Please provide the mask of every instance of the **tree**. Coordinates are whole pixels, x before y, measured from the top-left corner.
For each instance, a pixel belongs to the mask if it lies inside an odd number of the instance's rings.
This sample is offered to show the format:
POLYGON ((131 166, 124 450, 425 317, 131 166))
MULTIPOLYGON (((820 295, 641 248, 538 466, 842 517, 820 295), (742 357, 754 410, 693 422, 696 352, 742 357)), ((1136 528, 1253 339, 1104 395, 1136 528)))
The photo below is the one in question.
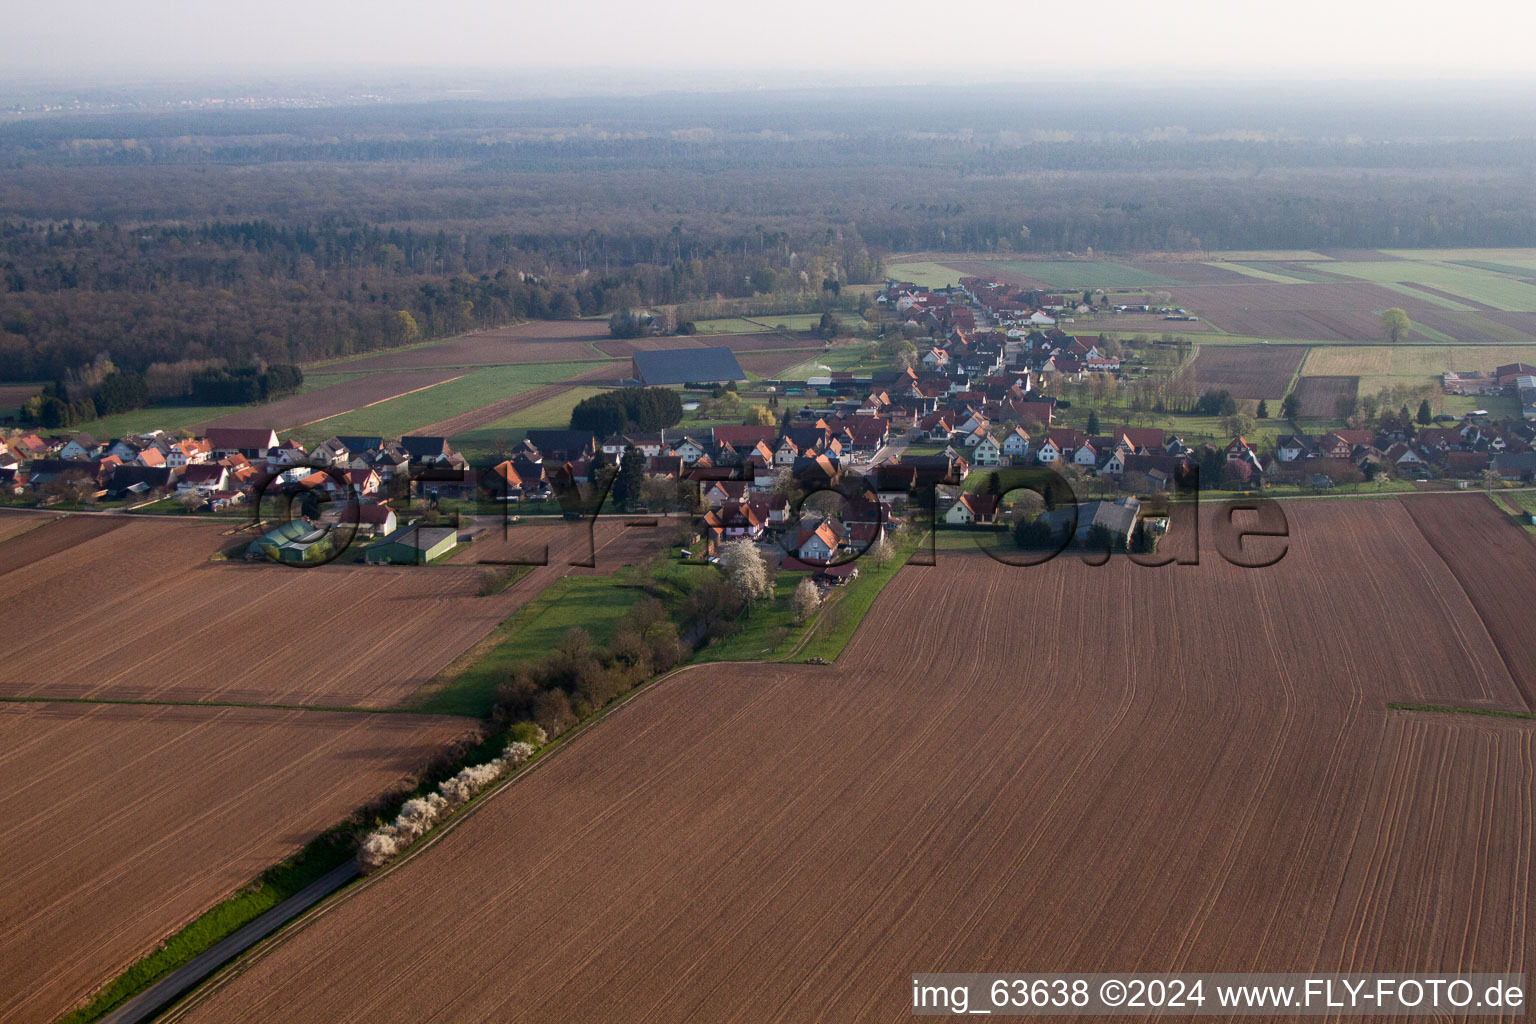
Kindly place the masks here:
POLYGON ((1086 432, 1091 436, 1097 436, 1100 432, 1100 423, 1096 411, 1090 411, 1086 427, 1086 432))
POLYGON ((1039 550, 1053 546, 1053 533, 1049 520, 1042 516, 1031 518, 1020 518, 1014 525, 1013 536, 1016 546, 1025 549, 1039 550))
POLYGON ((610 335, 615 338, 626 339, 638 337, 646 330, 646 318, 628 309, 624 309, 616 312, 610 317, 609 324, 610 335))
POLYGON ((1256 411, 1256 418, 1261 420, 1269 418, 1269 410, 1266 400, 1261 399, 1258 404, 1256 411))
POLYGON ((1294 420, 1299 412, 1299 400, 1297 396, 1294 392, 1290 392, 1284 397, 1281 407, 1281 413, 1282 417, 1288 420, 1294 420))
POLYGON ((1492 469, 1485 469, 1479 473, 1478 478, 1479 486, 1486 490, 1491 492, 1494 488, 1501 488, 1503 485, 1503 478, 1498 472, 1492 469))
POLYGON ((420 329, 414 316, 407 310, 397 310, 394 315, 394 321, 395 331, 402 343, 412 343, 420 338, 420 329))
POLYGON ((747 538, 727 543, 721 548, 720 564, 732 586, 743 601, 750 607, 757 602, 772 597, 773 584, 766 562, 754 543, 747 538))
POLYGON ((1403 309, 1394 307, 1384 310, 1380 315, 1383 332, 1390 342, 1397 343, 1402 335, 1411 329, 1411 323, 1409 317, 1403 309))
POLYGON ((626 509, 640 501, 644 495, 644 455, 633 446, 627 446, 621 460, 618 472, 614 479, 611 491, 612 498, 617 508, 626 509))
POLYGON ((1002 495, 1002 491, 1000 474, 996 471, 993 471, 988 474, 985 484, 985 493, 989 495, 1002 495))
POLYGON ((1417 411, 1416 418, 1417 423, 1422 426, 1428 426, 1432 421, 1432 414, 1428 400, 1424 399, 1420 404, 1417 411))
POLYGON ((811 618, 819 608, 821 604, 821 595, 819 590, 810 578, 804 578, 796 587, 792 595, 792 610, 797 624, 803 624, 811 618))
POLYGON ((865 553, 869 557, 877 568, 882 568, 895 557, 895 549, 888 537, 882 536, 873 543, 865 553))
POLYGON ((747 408, 744 420, 744 426, 775 426, 776 419, 771 409, 761 405, 752 405, 747 408))

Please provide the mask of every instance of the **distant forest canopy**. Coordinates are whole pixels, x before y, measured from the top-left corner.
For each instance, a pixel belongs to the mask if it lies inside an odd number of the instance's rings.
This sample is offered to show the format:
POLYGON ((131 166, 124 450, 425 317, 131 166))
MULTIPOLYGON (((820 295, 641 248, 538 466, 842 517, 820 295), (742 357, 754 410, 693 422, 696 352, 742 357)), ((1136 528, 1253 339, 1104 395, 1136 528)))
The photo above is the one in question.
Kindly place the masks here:
POLYGON ((774 292, 802 304, 829 282, 866 284, 883 274, 883 256, 900 251, 1054 252, 1536 245, 1536 115, 1516 102, 1471 88, 1358 90, 1347 103, 1296 86, 1207 91, 1015 88, 1013 92, 865 90, 732 96, 683 96, 31 118, 0 123, 0 379, 59 379, 103 356, 128 373, 192 361, 237 367, 308 362, 529 318, 555 318, 774 292))

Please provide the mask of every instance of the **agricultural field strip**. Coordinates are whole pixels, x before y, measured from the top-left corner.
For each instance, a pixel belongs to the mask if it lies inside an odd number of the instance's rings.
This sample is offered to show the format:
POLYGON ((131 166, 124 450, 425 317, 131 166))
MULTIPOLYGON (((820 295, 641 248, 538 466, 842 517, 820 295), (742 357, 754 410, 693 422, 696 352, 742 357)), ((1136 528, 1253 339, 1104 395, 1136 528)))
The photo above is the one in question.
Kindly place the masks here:
POLYGON ((425 432, 424 425, 443 420, 443 412, 451 412, 453 416, 471 414, 479 409, 546 385, 609 375, 615 362, 577 368, 563 363, 544 364, 514 364, 480 367, 454 377, 430 390, 416 392, 306 424, 302 431, 303 436, 320 439, 333 434, 372 434, 386 437, 425 432))
MULTIPOLYGON (((1467 302, 1491 307, 1503 311, 1536 311, 1536 286, 1517 279, 1460 265, 1440 262, 1406 261, 1351 263, 1336 261, 1314 269, 1384 285, 1428 286, 1461 298, 1467 302)), ((1448 301, 1437 296, 1424 296, 1440 305, 1448 301)))
POLYGON ((611 378, 613 371, 610 363, 584 369, 566 380, 536 387, 416 429, 419 434, 452 437, 492 423, 556 397, 577 386, 579 382, 611 378))
MULTIPOLYGON (((396 707, 552 579, 570 570, 567 561, 586 556, 589 543, 579 524, 517 528, 530 545, 547 536, 552 561, 492 597, 474 596, 486 569, 477 566, 375 567, 332 565, 313 569, 206 562, 207 554, 222 542, 219 525, 134 519, 123 527, 0 576, 0 600, 8 598, 19 637, 0 671, 0 696, 192 701, 204 699, 241 704, 312 704, 382 708, 396 707), (295 623, 312 642, 272 642, 271 631, 285 623, 295 623), (219 650, 224 671, 210 674, 206 661, 209 650, 219 650)), ((625 535, 621 523, 599 522, 599 551, 625 535)), ((466 558, 498 557, 489 545, 470 549, 466 558)))
POLYGON ((387 787, 473 725, 462 719, 229 709, 2 705, 0 709, 0 811, 0 856, 8 866, 7 885, 0 893, 0 1019, 51 1021, 215 902, 387 787))
POLYGON ((481 367, 535 363, 601 361, 606 357, 590 345, 610 338, 606 323, 595 321, 537 321, 506 328, 495 329, 405 348, 387 350, 314 366, 315 370, 376 371, 409 369, 481 367))
POLYGON ((394 371, 360 376, 263 405, 250 406, 200 425, 199 430, 204 431, 210 427, 268 427, 280 431, 299 428, 321 420, 378 404, 449 382, 458 378, 462 373, 445 370, 423 370, 419 371, 394 371))
POLYGON ((1290 557, 1262 573, 1215 564, 1152 571, 1118 562, 1094 571, 1067 559, 1026 571, 960 555, 944 573, 909 566, 885 590, 837 669, 748 666, 693 668, 631 702, 416 859, 362 887, 230 977, 185 1015, 193 1021, 328 1020, 343 1012, 383 1020, 520 1018, 528 1021, 666 1017, 719 1020, 908 1019, 903 993, 888 983, 920 963, 957 971, 1005 963, 1049 963, 1063 969, 1190 969, 1211 962, 1271 970, 1526 969, 1534 731, 1520 723, 1388 712, 1384 700, 1429 696, 1502 702, 1519 696, 1472 609, 1434 552, 1411 550, 1402 507, 1320 502, 1295 508, 1290 557), (1031 644, 1006 616, 975 613, 1026 605, 1050 617, 1026 632, 1082 641, 1031 644), (1397 643, 1403 619, 1437 631, 1434 643, 1397 643), (487 863, 519 865, 513 873, 476 870, 487 863))

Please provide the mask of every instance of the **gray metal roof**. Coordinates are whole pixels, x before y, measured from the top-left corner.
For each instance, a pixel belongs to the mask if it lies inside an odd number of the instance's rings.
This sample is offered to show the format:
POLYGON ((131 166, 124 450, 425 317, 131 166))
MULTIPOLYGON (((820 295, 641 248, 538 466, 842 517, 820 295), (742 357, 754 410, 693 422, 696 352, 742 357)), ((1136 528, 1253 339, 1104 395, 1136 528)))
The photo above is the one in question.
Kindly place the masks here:
POLYGON ((633 353, 633 362, 638 379, 647 386, 679 384, 694 382, 724 382, 745 380, 746 376, 732 351, 724 346, 640 352, 633 353))

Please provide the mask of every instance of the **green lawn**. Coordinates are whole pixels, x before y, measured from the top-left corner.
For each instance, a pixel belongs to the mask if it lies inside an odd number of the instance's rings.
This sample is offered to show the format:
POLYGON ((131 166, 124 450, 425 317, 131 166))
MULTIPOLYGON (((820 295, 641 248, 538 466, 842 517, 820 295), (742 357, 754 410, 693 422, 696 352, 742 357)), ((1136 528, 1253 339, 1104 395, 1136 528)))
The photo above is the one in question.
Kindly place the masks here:
POLYGON ((568 363, 538 363, 487 367, 471 371, 456 379, 419 391, 316 422, 284 434, 306 441, 319 441, 337 434, 399 436, 438 421, 467 412, 537 387, 567 379, 582 368, 568 363))

